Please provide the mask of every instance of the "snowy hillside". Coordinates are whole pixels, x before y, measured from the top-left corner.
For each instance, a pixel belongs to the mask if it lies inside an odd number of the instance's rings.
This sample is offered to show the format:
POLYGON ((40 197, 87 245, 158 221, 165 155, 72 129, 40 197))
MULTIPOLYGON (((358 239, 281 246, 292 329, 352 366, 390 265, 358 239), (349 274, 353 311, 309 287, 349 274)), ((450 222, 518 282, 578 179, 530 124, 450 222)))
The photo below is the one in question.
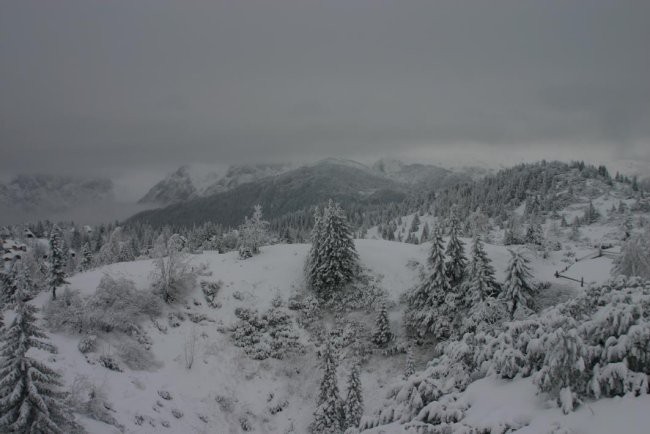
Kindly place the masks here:
MULTIPOLYGON (((117 423, 125 427, 126 432, 158 432, 166 428, 175 433, 206 432, 240 432, 244 420, 255 432, 305 432, 311 420, 319 378, 314 337, 301 327, 299 335, 306 352, 283 359, 252 360, 233 344, 226 329, 236 321, 235 308, 250 307, 263 311, 271 307, 273 299, 279 297, 285 307, 289 298, 304 291, 303 265, 308 249, 308 245, 277 245, 263 247, 261 254, 245 261, 238 259, 235 253, 221 254, 210 252, 192 256, 193 266, 207 265, 204 280, 223 282, 216 298, 221 307, 209 308, 198 286, 188 295, 184 303, 166 308, 157 321, 164 332, 147 320, 142 326, 151 340, 151 356, 155 361, 144 370, 130 370, 120 359, 120 346, 132 338, 116 333, 99 333, 96 351, 83 355, 77 348, 81 335, 58 332, 51 337, 54 343, 60 352, 52 358, 53 366, 64 372, 66 385, 91 383, 105 392, 117 423), (111 371, 96 362, 100 355, 114 355, 124 372, 111 371), (194 365, 187 369, 185 351, 188 340, 196 340, 194 365), (175 328, 169 318, 183 318, 175 328), (171 399, 162 399, 158 392, 169 392, 171 399), (283 409, 274 414, 272 408, 280 404, 283 409)), ((401 295, 418 281, 417 263, 424 264, 429 244, 415 245, 377 240, 357 240, 357 246, 362 263, 388 293, 390 301, 397 303, 401 295)), ((104 275, 133 280, 139 289, 148 290, 151 284, 152 260, 144 260, 106 266, 74 275, 69 286, 85 295, 92 295, 104 275)), ((384 399, 384 387, 402 374, 404 355, 388 357, 377 352, 362 369, 362 382, 367 408, 372 409, 384 399)), ((509 399, 522 408, 520 416, 532 418, 536 408, 534 393, 504 385, 503 394, 506 406, 509 399), (530 404, 522 405, 522 394, 530 404)), ((537 259, 533 261, 533 273, 539 280, 550 280, 554 270, 562 264, 559 256, 547 260, 537 259)), ((486 246, 501 279, 509 256, 503 246, 486 246)), ((391 326, 396 333, 402 333, 400 324, 401 308, 397 304, 390 310, 391 326)), ((86 420, 90 432, 118 432, 113 427, 86 420)), ((557 291, 580 291, 579 284, 563 283, 557 291)), ((428 350, 422 348, 417 358, 420 368, 429 355, 428 350)), ((361 315, 361 321, 371 328, 375 315, 361 315)), ((37 305, 48 304, 49 294, 43 294, 33 302, 37 305)), ((590 265, 595 269, 610 268, 607 260, 590 265)), ((599 284, 607 273, 594 273, 599 284)))

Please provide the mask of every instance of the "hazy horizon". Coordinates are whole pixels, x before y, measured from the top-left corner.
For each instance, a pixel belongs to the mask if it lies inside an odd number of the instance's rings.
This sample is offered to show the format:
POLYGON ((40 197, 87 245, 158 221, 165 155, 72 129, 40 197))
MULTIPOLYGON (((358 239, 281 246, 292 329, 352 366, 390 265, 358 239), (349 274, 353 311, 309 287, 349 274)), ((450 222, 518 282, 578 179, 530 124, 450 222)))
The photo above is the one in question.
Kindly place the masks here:
POLYGON ((122 2, 54 1, 4 1, 0 7, 0 109, 1 177, 38 172, 101 176, 134 181, 138 190, 182 164, 231 164, 314 160, 331 156, 365 161, 383 156, 430 162, 463 161, 505 165, 541 159, 587 159, 598 163, 626 160, 650 164, 650 54, 648 50, 650 3, 594 1, 401 2, 358 0, 353 2, 304 0, 187 2, 161 1, 122 2))

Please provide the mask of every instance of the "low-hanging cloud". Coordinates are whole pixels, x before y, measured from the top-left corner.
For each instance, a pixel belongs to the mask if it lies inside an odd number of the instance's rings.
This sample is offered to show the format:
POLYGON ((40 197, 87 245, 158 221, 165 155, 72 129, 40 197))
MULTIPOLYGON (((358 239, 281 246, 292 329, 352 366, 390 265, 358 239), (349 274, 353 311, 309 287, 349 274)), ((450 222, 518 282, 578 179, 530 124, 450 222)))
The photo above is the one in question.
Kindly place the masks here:
POLYGON ((586 151, 614 157, 650 159, 650 49, 649 2, 592 0, 576 1, 393 1, 389 0, 317 1, 313 0, 245 1, 36 1, 4 1, 0 7, 0 172, 11 173, 30 171, 93 173, 177 165, 194 162, 285 161, 332 155, 356 157, 415 152, 421 155, 464 149, 485 150, 485 159, 513 149, 520 153, 549 144, 578 155, 586 151))

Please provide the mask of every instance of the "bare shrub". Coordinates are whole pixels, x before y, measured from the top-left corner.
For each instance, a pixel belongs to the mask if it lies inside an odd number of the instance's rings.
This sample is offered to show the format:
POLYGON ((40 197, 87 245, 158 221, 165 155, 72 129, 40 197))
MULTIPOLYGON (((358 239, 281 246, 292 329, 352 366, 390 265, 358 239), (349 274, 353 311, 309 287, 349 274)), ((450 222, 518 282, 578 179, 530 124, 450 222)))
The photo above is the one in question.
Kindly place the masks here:
POLYGON ((117 350, 117 353, 124 364, 132 370, 151 370, 156 369, 162 365, 157 361, 151 351, 144 348, 139 344, 131 340, 127 340, 120 345, 117 350))
POLYGON ((167 239, 162 234, 155 243, 154 252, 156 258, 154 264, 155 268, 152 273, 154 292, 160 295, 165 303, 171 303, 180 299, 196 285, 197 272, 192 269, 186 254, 182 252, 178 245, 177 236, 173 235, 167 239))
POLYGON ((117 419, 112 414, 116 412, 108 399, 104 388, 104 384, 97 384, 93 383, 85 376, 81 375, 77 375, 72 383, 69 398, 69 405, 77 412, 83 414, 95 420, 117 427, 120 431, 124 431, 124 426, 118 423, 117 419))

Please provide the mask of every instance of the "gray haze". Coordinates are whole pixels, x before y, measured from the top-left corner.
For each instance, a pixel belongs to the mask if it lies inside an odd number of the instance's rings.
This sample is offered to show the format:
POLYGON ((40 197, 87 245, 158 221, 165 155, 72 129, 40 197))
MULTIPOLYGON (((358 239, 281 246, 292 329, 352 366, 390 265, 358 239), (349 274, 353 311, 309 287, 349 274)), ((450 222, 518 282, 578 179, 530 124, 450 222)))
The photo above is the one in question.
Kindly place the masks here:
POLYGON ((263 0, 193 1, 140 0, 136 1, 4 1, 0 5, 0 175, 39 171, 106 175, 154 182, 153 173, 164 172, 184 163, 237 163, 247 161, 292 161, 332 156, 366 159, 395 154, 427 159, 466 157, 477 160, 522 158, 564 158, 650 160, 650 1, 553 1, 263 0))

